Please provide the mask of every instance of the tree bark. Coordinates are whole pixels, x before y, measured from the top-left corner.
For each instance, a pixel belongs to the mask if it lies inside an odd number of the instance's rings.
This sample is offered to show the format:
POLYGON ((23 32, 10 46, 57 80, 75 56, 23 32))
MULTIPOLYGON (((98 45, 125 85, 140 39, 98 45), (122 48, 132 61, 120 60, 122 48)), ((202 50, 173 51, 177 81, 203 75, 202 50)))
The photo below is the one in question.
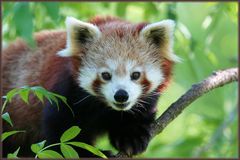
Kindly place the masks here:
MULTIPOLYGON (((158 118, 156 120, 151 126, 151 138, 152 138, 161 133, 167 125, 171 122, 179 115, 180 115, 183 110, 193 102, 204 94, 216 88, 221 87, 225 85, 238 80, 238 68, 229 68, 231 69, 222 70, 215 72, 213 72, 210 76, 199 83, 192 85, 192 87, 176 101, 170 105, 166 111, 158 118)), ((128 157, 127 155, 121 152, 120 152, 115 156, 118 157, 128 157)))

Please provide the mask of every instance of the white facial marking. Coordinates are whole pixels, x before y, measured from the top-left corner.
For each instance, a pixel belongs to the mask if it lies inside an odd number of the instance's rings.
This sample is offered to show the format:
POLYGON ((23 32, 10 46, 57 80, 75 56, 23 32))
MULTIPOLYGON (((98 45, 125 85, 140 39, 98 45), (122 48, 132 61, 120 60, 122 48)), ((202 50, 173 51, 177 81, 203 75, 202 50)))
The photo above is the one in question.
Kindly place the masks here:
MULTIPOLYGON (((147 79, 151 84, 151 86, 148 92, 149 93, 156 89, 164 80, 163 74, 160 68, 152 65, 139 66, 133 61, 125 61, 124 65, 123 65, 126 69, 126 74, 119 76, 116 71, 118 65, 120 61, 118 60, 107 60, 106 63, 107 67, 98 68, 98 67, 91 64, 86 65, 80 69, 80 75, 78 79, 81 86, 83 88, 91 94, 97 96, 93 90, 92 85, 97 76, 101 77, 101 72, 109 72, 111 75, 111 80, 105 82, 101 85, 100 92, 104 95, 105 101, 109 106, 116 110, 129 110, 137 103, 138 99, 142 94, 142 88, 141 83, 131 80, 131 73, 139 71, 142 75, 144 71, 147 79), (119 104, 114 98, 114 96, 119 89, 125 90, 129 96, 128 100, 124 103, 129 104, 123 108, 119 108, 114 104, 119 104)), ((104 80, 101 78, 102 82, 104 80)))
POLYGON ((161 69, 153 66, 147 65, 145 69, 146 76, 147 80, 151 82, 151 87, 149 91, 147 92, 149 93, 156 89, 159 85, 163 82, 164 78, 162 71, 160 70, 161 69))
MULTIPOLYGON (((107 67, 97 68, 99 67, 92 65, 94 64, 89 64, 84 67, 83 66, 80 70, 80 75, 78 79, 81 86, 83 88, 91 94, 97 96, 95 92, 93 91, 92 86, 93 83, 95 79, 96 80, 97 75, 101 77, 101 73, 104 72, 108 72, 112 75, 111 80, 107 81, 101 85, 101 93, 104 95, 105 101, 109 106, 116 110, 128 110, 130 109, 137 103, 138 99, 142 94, 142 87, 140 82, 137 82, 133 80, 131 80, 131 73, 137 71, 141 73, 145 72, 146 79, 151 83, 151 87, 148 92, 149 93, 156 89, 163 81, 164 79, 163 74, 160 68, 157 67, 152 65, 138 66, 137 67, 136 62, 132 61, 125 61, 124 66, 125 67, 127 72, 124 76, 119 76, 116 72, 117 67, 120 61, 118 60, 107 60, 106 63, 107 67), (125 90, 128 94, 129 96, 128 100, 124 103, 128 103, 128 105, 123 108, 119 108, 114 104, 118 103, 114 98, 114 96, 119 89, 125 90)), ((102 78, 100 79, 104 81, 102 78)))
POLYGON ((96 96, 96 94, 92 89, 92 85, 93 81, 97 78, 97 71, 96 67, 92 66, 93 67, 85 67, 81 68, 79 78, 78 76, 78 80, 79 82, 81 87, 83 88, 91 94, 96 96))

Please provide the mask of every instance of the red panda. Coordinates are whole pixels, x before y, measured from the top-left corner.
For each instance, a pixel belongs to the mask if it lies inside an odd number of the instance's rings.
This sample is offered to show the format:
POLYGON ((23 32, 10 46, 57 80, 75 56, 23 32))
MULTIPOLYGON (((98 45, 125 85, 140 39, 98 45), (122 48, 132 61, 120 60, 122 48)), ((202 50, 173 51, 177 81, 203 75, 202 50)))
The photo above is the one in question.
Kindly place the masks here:
MULTIPOLYGON (((79 126, 82 130, 76 140, 90 144, 93 144, 96 137, 107 131, 111 144, 120 151, 130 155, 134 155, 143 152, 147 147, 150 137, 149 126, 154 121, 156 110, 156 103, 161 92, 166 88, 171 76, 173 64, 178 61, 178 57, 173 53, 173 43, 174 21, 170 20, 163 20, 152 24, 144 23, 133 24, 118 18, 107 17, 103 18, 99 17, 94 18, 88 22, 83 22, 71 17, 67 17, 66 22, 66 31, 43 31, 35 34, 36 48, 32 49, 22 40, 20 39, 13 43, 3 50, 2 58, 3 62, 2 75, 2 84, 3 94, 14 88, 26 85, 33 86, 42 86, 48 90, 65 96, 75 115, 74 117, 64 104, 60 104, 60 109, 59 111, 49 103, 41 104, 36 98, 31 96, 29 105, 23 103, 19 97, 7 106, 6 110, 10 115, 14 124, 14 128, 4 123, 3 126, 3 131, 16 130, 25 130, 26 132, 21 134, 17 134, 4 141, 3 147, 4 155, 15 150, 20 146, 20 156, 31 156, 30 145, 45 140, 50 144, 58 142, 61 135, 64 131, 74 125, 79 126)), ((80 157, 89 156, 88 153, 79 150, 80 157)))

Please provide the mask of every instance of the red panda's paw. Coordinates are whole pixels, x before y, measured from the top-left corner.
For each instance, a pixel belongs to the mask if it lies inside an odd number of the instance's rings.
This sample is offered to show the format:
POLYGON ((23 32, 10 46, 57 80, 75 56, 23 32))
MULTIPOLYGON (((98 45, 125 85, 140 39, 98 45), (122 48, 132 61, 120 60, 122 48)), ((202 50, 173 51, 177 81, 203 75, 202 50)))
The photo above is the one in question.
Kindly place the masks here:
POLYGON ((124 134, 120 133, 110 134, 110 139, 111 143, 115 148, 121 152, 125 153, 130 156, 139 154, 145 151, 147 147, 150 140, 150 135, 148 131, 146 130, 136 130, 138 131, 127 130, 124 134))

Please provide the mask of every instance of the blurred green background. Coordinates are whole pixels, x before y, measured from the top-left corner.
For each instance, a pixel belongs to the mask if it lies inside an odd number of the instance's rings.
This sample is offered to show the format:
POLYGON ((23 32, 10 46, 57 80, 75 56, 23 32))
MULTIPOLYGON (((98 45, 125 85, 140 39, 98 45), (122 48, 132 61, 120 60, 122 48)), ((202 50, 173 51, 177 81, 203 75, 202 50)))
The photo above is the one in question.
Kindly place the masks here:
MULTIPOLYGON (((18 36, 22 37, 32 44, 32 33, 45 29, 65 29, 64 22, 66 16, 72 16, 86 22, 90 18, 96 15, 106 15, 117 16, 132 22, 139 22, 143 21, 156 22, 167 18, 174 19, 177 23, 175 35, 175 42, 174 49, 177 55, 183 59, 182 63, 178 63, 175 67, 173 82, 162 96, 159 102, 159 116, 173 102, 195 83, 200 81, 209 75, 213 71, 238 66, 238 48, 238 11, 237 2, 210 2, 206 3, 184 2, 174 3, 166 2, 88 2, 3 2, 2 30, 3 42, 3 47, 18 36)), ((237 133, 238 129, 237 100, 237 91, 238 87, 237 83, 234 83, 215 90, 205 95, 192 104, 159 135, 152 140, 146 152, 137 157, 152 157, 150 158, 163 157, 173 158, 180 157, 238 157, 238 142, 237 133)), ((103 149, 114 149, 109 145, 106 136, 98 140, 97 147, 103 149)))

